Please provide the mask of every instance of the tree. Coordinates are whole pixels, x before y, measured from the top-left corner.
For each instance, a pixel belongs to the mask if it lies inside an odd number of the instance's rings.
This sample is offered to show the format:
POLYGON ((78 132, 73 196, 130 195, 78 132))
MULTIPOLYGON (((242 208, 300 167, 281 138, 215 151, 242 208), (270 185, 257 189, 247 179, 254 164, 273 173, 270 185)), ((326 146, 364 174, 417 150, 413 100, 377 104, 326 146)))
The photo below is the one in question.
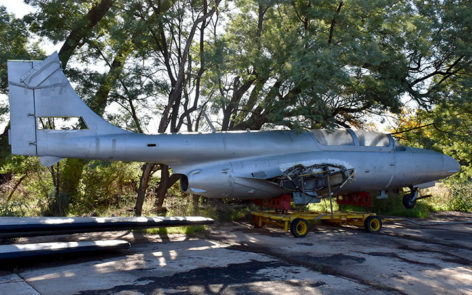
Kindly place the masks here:
MULTIPOLYGON (((25 16, 25 20, 29 23, 30 29, 38 35, 47 37, 56 42, 65 41, 59 53, 59 57, 62 63, 63 68, 66 68, 70 59, 74 54, 78 54, 77 49, 86 44, 94 42, 104 34, 101 28, 106 27, 109 23, 113 21, 114 16, 109 16, 104 25, 103 20, 111 8, 115 1, 109 0, 101 0, 100 2, 66 1, 40 1, 32 0, 27 3, 38 8, 38 12, 25 16)), ((61 170, 59 166, 55 170, 51 172, 55 177, 56 196, 59 198, 64 194, 69 201, 76 194, 78 184, 82 175, 83 168, 85 161, 78 159, 68 159, 62 169, 64 176, 60 177, 61 170)), ((124 45, 120 47, 115 59, 116 63, 111 66, 109 72, 100 79, 101 83, 89 102, 89 106, 97 113, 102 114, 107 103, 107 99, 112 83, 117 79, 117 75, 121 72, 123 61, 126 57, 124 45)), ((57 212, 66 212, 65 208, 59 208, 57 212)), ((67 202, 57 202, 64 206, 68 206, 67 202)), ((84 76, 75 72, 75 78, 84 76)), ((86 91, 81 94, 88 94, 86 91)))
POLYGON ((223 129, 261 128, 264 124, 284 126, 291 128, 309 128, 337 126, 362 126, 367 113, 397 112, 401 111, 402 99, 406 96, 416 101, 422 108, 429 108, 441 98, 438 85, 454 79, 470 64, 470 57, 464 44, 471 44, 467 31, 469 19, 463 16, 464 11, 471 11, 466 1, 433 1, 425 4, 420 1, 378 1, 374 2, 358 1, 311 1, 301 0, 289 2, 237 1, 239 10, 231 17, 224 34, 215 38, 213 45, 214 57, 222 59, 216 70, 208 74, 206 88, 219 89, 219 93, 214 97, 216 112, 222 111, 223 117, 221 125, 223 129))
MULTIPOLYGON (((159 134, 167 131, 178 132, 183 125, 187 125, 187 130, 192 131, 193 122, 190 115, 197 110, 200 99, 200 89, 201 77, 206 69, 204 52, 205 44, 205 31, 210 19, 218 8, 219 0, 209 3, 205 0, 200 3, 183 1, 174 3, 170 6, 165 6, 160 1, 147 0, 147 8, 153 12, 150 16, 145 13, 146 7, 141 7, 140 16, 147 24, 149 44, 143 58, 148 61, 151 56, 155 67, 150 71, 164 75, 165 80, 158 84, 156 98, 159 102, 159 106, 162 110, 158 128, 159 134), (200 61, 196 67, 192 51, 192 46, 197 32, 199 36, 198 54, 200 61), (167 97, 161 103, 162 93, 167 97), (149 24, 156 23, 155 27, 149 24), (167 12, 163 9, 168 7, 167 12)), ((161 209, 168 189, 181 177, 177 175, 170 175, 168 165, 152 163, 146 163, 143 167, 135 210, 135 215, 140 216, 150 177, 154 172, 161 170, 160 184, 153 190, 156 195, 155 207, 159 210, 161 209)), ((149 83, 156 84, 156 74, 145 74, 149 79, 149 83)))
POLYGON ((427 4, 418 3, 418 10, 428 22, 430 26, 421 29, 430 32, 429 39, 420 38, 415 44, 417 49, 410 52, 410 71, 415 72, 420 71, 427 72, 422 76, 417 75, 416 79, 409 81, 414 92, 412 96, 417 99, 417 103, 421 106, 430 99, 435 104, 425 109, 418 109, 413 115, 405 114, 400 116, 396 132, 406 142, 417 146, 440 151, 457 159, 462 166, 461 172, 453 177, 453 181, 468 182, 472 179, 471 157, 472 153, 471 147, 472 109, 472 50, 471 46, 472 38, 468 29, 472 24, 472 20, 469 16, 472 11, 472 5, 466 1, 434 1, 427 4))

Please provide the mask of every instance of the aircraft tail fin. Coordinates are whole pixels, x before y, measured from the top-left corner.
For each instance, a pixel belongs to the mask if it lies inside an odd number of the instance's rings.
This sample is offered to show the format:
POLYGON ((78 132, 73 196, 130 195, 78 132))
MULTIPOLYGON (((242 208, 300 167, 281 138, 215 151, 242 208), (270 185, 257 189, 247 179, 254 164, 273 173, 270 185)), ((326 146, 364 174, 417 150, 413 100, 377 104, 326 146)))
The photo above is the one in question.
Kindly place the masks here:
POLYGON ((8 73, 10 108, 10 117, 11 127, 9 131, 9 139, 13 154, 26 155, 38 155, 45 159, 44 164, 56 163, 60 159, 44 158, 53 155, 43 154, 41 145, 46 145, 48 138, 62 136, 67 137, 126 133, 128 132, 110 124, 96 114, 79 98, 62 71, 58 54, 54 53, 43 61, 8 61, 8 73))

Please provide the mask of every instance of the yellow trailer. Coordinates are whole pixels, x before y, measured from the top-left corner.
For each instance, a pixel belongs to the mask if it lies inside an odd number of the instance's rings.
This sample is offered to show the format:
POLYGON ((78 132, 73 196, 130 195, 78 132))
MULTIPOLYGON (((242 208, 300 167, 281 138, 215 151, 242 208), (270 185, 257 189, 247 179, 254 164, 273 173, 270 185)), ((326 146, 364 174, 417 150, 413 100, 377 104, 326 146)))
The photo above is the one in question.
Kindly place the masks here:
POLYGON ((303 237, 307 235, 308 231, 308 221, 313 221, 322 220, 330 223, 343 224, 347 224, 359 226, 364 226, 368 232, 379 232, 382 227, 382 219, 374 213, 337 212, 327 213, 298 211, 283 213, 278 213, 274 211, 258 211, 252 212, 254 219, 254 223, 255 227, 262 227, 266 224, 271 224, 283 227, 286 232, 290 231, 295 237, 303 237))

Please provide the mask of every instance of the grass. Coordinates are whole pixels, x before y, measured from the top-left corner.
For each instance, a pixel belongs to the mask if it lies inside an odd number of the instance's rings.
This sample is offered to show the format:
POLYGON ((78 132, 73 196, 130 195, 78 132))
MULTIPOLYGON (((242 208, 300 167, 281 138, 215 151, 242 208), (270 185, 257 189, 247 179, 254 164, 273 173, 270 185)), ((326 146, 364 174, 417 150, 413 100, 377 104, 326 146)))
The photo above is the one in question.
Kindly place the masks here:
POLYGON ((188 226, 166 227, 154 228, 150 228, 145 230, 144 232, 148 234, 156 235, 163 234, 184 234, 190 236, 194 236, 198 234, 203 233, 207 231, 207 227, 203 225, 190 225, 188 226))
MULTIPOLYGON (((309 211, 322 212, 326 213, 331 211, 330 200, 328 199, 323 199, 318 203, 312 203, 307 205, 307 207, 309 211)), ((333 201, 332 203, 333 207, 333 211, 338 211, 340 210, 340 206, 337 203, 333 197, 333 201)))
MULTIPOLYGON (((402 203, 402 196, 390 194, 389 198, 379 200, 374 197, 373 200, 373 207, 369 208, 349 205, 338 205, 333 199, 333 211, 362 212, 374 212, 383 215, 396 216, 411 217, 424 218, 428 217, 433 210, 433 207, 424 200, 419 200, 414 209, 405 209, 402 203)), ((330 212, 330 204, 329 199, 324 199, 319 203, 309 204, 307 208, 311 211, 322 212, 330 212)))
POLYGON ((453 211, 468 212, 472 212, 472 184, 468 183, 455 183, 446 185, 441 183, 433 187, 428 189, 425 193, 433 195, 433 197, 426 199, 426 202, 432 207, 434 211, 453 211))
POLYGON ((390 194, 388 198, 379 200, 374 197, 374 207, 373 209, 375 213, 384 215, 408 217, 425 218, 429 217, 433 209, 425 200, 418 200, 414 208, 412 209, 408 209, 404 207, 402 201, 403 195, 394 194, 390 194))

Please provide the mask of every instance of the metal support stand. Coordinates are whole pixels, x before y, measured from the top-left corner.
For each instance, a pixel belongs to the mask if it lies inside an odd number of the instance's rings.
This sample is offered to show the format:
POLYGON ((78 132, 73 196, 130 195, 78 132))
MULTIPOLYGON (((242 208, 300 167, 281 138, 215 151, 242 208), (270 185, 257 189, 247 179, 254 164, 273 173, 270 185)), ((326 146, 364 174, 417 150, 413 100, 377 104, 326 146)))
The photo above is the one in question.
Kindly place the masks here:
POLYGON ((330 175, 328 172, 327 177, 328 194, 329 195, 330 205, 331 218, 334 219, 333 207, 332 200, 332 193, 330 179, 330 175))

